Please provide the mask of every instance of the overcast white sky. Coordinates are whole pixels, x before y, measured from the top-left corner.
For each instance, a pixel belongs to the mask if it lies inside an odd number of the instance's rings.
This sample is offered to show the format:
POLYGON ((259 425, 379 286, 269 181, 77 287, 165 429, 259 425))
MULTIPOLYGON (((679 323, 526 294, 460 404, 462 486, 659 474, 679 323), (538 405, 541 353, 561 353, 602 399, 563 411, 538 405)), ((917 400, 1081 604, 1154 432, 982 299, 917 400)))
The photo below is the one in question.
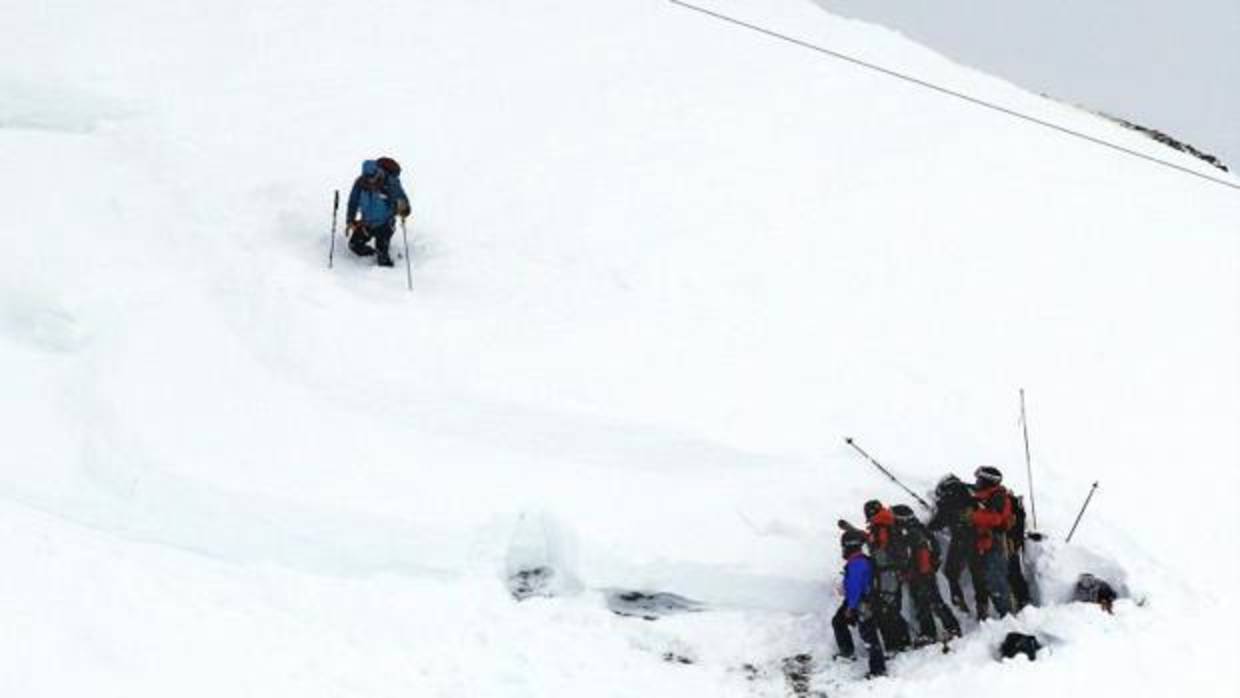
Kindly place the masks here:
POLYGON ((813 0, 835 14, 867 20, 890 27, 962 63, 993 73, 1032 91, 1106 112, 1165 132, 1223 160, 1234 171, 1240 170, 1240 0, 813 0))

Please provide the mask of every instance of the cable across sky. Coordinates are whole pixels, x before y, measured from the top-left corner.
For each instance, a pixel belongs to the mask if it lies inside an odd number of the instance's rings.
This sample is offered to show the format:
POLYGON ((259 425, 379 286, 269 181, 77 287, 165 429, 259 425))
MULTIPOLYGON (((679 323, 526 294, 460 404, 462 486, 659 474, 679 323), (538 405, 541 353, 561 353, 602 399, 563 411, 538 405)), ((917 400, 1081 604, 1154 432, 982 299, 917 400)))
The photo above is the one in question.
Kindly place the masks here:
POLYGON ((715 11, 679 0, 668 0, 671 4, 786 42, 814 51, 832 58, 850 63, 923 88, 959 99, 968 103, 994 111, 1131 156, 1236 190, 1240 190, 1240 184, 1221 179, 1172 162, 1143 153, 1009 108, 847 55, 813 43, 771 30, 715 11))

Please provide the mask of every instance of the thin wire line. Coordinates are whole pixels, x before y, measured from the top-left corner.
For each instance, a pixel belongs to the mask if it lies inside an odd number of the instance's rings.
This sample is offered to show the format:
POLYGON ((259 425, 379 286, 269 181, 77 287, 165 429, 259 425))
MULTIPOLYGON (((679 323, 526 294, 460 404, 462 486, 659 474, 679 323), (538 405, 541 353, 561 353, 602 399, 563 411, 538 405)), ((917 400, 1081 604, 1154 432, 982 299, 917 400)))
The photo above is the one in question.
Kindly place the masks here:
POLYGON ((667 0, 673 4, 787 42, 836 58, 939 93, 954 97, 979 106, 1102 146, 1215 183, 1240 191, 1240 185, 1199 172, 1192 169, 1115 144, 1008 108, 858 59, 848 55, 783 34, 701 7, 679 0, 667 0))

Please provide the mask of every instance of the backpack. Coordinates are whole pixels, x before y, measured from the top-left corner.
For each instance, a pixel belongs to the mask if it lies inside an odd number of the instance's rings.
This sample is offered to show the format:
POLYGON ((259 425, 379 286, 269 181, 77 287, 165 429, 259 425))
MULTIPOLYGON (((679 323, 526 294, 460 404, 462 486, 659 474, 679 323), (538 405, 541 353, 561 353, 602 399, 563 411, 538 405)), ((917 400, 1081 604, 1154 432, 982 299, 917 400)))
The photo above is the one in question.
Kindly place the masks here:
POLYGON ((942 553, 941 544, 937 535, 930 531, 926 530, 923 532, 927 540, 931 558, 931 565, 933 570, 937 572, 939 570, 942 558, 942 553))
POLYGON ((392 158, 384 156, 386 157, 381 157, 376 160, 377 165, 390 175, 399 177, 401 173, 401 168, 398 162, 392 158))
POLYGON ((1007 493, 1012 505, 1012 522, 1008 529, 1010 539, 1017 542, 1024 541, 1026 536, 1027 524, 1027 516, 1026 511, 1023 505, 1023 497, 1018 497, 1009 492, 1007 493))

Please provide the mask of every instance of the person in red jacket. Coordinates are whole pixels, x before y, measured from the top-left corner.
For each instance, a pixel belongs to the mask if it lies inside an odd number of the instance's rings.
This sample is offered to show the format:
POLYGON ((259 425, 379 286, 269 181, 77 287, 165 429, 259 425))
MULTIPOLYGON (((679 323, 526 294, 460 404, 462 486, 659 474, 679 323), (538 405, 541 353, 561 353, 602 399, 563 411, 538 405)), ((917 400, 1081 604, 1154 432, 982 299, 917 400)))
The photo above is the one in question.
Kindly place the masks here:
POLYGON ((1011 612, 1012 604, 1008 573, 1008 547, 1007 536, 1014 523, 1014 512, 1010 494, 1002 485, 1002 474, 999 469, 992 466, 980 466, 975 472, 976 483, 974 489, 975 507, 964 515, 976 532, 976 554, 982 570, 993 610, 1002 618, 1011 612))
POLYGON ((939 618, 945 632, 952 637, 961 637, 961 630, 958 620, 944 601, 938 586, 937 575, 939 566, 940 548, 933 534, 916 517, 912 508, 906 505, 894 505, 891 510, 896 520, 895 535, 902 539, 910 553, 910 562, 906 575, 919 630, 913 646, 923 646, 935 642, 938 638, 935 622, 935 615, 939 618))
MULTIPOLYGON (((890 652, 898 652, 908 648, 911 643, 908 625, 902 615, 903 581, 904 572, 907 567, 907 551, 893 537, 895 518, 891 511, 878 500, 870 500, 865 503, 863 509, 867 523, 865 532, 870 556, 874 564, 875 584, 875 608, 876 622, 884 645, 890 652)), ((845 530, 860 531, 846 521, 840 519, 839 526, 845 530)))

